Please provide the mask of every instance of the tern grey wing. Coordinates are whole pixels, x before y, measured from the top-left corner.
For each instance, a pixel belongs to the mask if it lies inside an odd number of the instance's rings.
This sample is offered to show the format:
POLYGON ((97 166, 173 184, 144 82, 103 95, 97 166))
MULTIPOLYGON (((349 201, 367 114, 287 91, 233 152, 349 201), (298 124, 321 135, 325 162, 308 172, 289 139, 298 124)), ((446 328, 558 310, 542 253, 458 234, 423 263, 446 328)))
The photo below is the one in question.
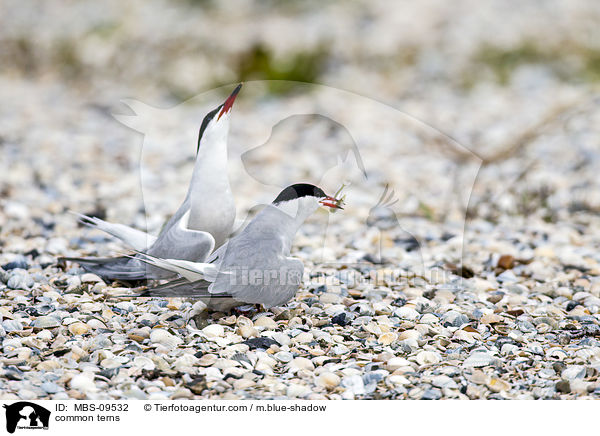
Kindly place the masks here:
POLYGON ((159 237, 164 234, 170 231, 172 227, 176 226, 180 222, 184 215, 190 211, 190 207, 191 203, 190 197, 191 193, 188 192, 183 202, 176 211, 167 221, 163 226, 159 234, 159 237))
POLYGON ((210 283, 202 280, 191 282, 185 279, 180 278, 145 290, 136 296, 143 297, 211 297, 207 290, 210 283))
POLYGON ((255 232, 242 234, 229 241, 225 253, 221 253, 222 259, 218 264, 220 271, 208 290, 212 295, 229 294, 233 299, 247 303, 256 304, 262 304, 267 308, 284 304, 294 296, 301 282, 304 267, 300 260, 283 256, 282 254, 286 246, 281 238, 271 233, 258 234, 255 232))
MULTIPOLYGON (((205 232, 185 229, 175 226, 169 232, 163 233, 155 243, 147 251, 148 254, 159 257, 199 262, 203 262, 211 252, 214 246, 214 238, 209 233, 205 232)), ((177 275, 170 271, 150 265, 146 262, 140 261, 140 255, 136 254, 126 263, 122 261, 104 264, 99 272, 103 273, 105 276, 118 279, 124 279, 123 276, 134 276, 149 279, 166 279, 175 277, 177 275), (105 268, 110 265, 108 270, 105 268)))
MULTIPOLYGON (((242 281, 238 284, 230 284, 228 287, 228 293, 233 299, 247 303, 256 304, 262 304, 266 309, 276 306, 280 306, 286 303, 292 299, 296 293, 301 283, 304 269, 302 262, 298 259, 292 258, 286 258, 266 265, 260 266, 262 272, 254 275, 255 281, 250 275, 247 282, 242 281)), ((227 276, 223 276, 225 280, 230 282, 231 278, 227 276)), ((211 292, 213 284, 208 290, 211 292)))
POLYGON ((106 258, 90 257, 86 258, 66 257, 60 259, 79 263, 83 269, 97 275, 107 281, 114 280, 135 281, 148 279, 148 272, 145 263, 133 258, 126 256, 122 256, 114 258, 106 258))
POLYGON ((236 300, 228 294, 221 294, 215 295, 208 292, 209 282, 202 280, 190 282, 185 279, 181 278, 146 290, 135 296, 140 297, 180 297, 198 299, 205 303, 207 307, 215 310, 227 312, 232 308, 244 304, 243 302, 236 300))
POLYGON ((215 239, 210 233, 203 231, 195 230, 187 228, 187 220, 189 216, 189 210, 183 214, 176 224, 171 226, 168 230, 162 232, 156 241, 146 252, 153 256, 164 258, 187 260, 197 262, 204 262, 214 249, 215 243, 215 239))

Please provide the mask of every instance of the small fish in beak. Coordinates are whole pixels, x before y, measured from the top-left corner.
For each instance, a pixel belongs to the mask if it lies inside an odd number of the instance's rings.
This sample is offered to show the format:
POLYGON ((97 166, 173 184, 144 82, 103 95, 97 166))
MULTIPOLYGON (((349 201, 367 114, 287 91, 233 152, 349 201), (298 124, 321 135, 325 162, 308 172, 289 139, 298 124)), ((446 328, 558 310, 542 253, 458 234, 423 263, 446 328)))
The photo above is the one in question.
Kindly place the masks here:
POLYGON ((324 206, 328 207, 332 209, 343 209, 342 205, 343 203, 343 199, 337 199, 333 197, 329 196, 328 196, 318 202, 324 206))

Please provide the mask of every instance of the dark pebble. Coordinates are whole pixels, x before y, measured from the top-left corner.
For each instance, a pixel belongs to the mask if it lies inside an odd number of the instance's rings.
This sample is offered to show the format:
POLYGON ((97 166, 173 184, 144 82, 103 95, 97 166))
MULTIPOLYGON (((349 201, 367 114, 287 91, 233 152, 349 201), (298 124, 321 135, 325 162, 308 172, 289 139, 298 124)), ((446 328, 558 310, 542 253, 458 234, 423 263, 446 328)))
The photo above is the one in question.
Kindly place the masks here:
POLYGON ((400 298, 395 299, 392 304, 397 307, 401 307, 405 305, 407 301, 405 298, 400 297, 400 298))
POLYGON ((564 363, 560 362, 556 362, 552 364, 552 367, 556 374, 560 375, 562 372, 566 367, 566 366, 564 363))
POLYGON ((303 302, 309 306, 311 306, 319 301, 318 299, 314 297, 310 297, 303 300, 303 302))
POLYGON ((28 315, 37 317, 43 315, 34 307, 26 307, 24 310, 28 315))
POLYGON ((368 262, 374 264, 383 264, 384 262, 384 260, 375 258, 374 256, 370 254, 366 254, 362 259, 363 260, 366 262, 368 262))
POLYGON ((99 375, 104 377, 108 379, 111 379, 119 373, 120 367, 118 367, 116 368, 104 369, 98 373, 99 375))
POLYGON ((22 381, 23 379, 23 377, 19 372, 11 370, 7 370, 4 375, 8 380, 17 381, 22 381))
POLYGON ((263 337, 259 337, 257 338, 253 338, 249 339, 244 342, 243 343, 249 346, 250 349, 254 349, 259 348, 265 349, 265 350, 269 348, 273 345, 278 345, 277 341, 274 340, 270 338, 263 337))
POLYGON ((327 291, 327 287, 326 285, 322 285, 313 289, 312 292, 315 294, 319 294, 323 293, 327 291))
POLYGON ((332 324, 336 324, 341 326, 345 326, 349 324, 350 322, 346 314, 346 313, 343 312, 331 318, 331 320, 332 324))
POLYGON ((15 269, 21 269, 26 270, 30 267, 29 266, 27 262, 23 260, 19 260, 11 262, 10 262, 2 266, 2 268, 6 271, 7 271, 15 269))
POLYGON ((25 256, 31 256, 33 260, 34 259, 37 258, 40 254, 38 250, 34 248, 35 249, 33 249, 29 251, 24 253, 25 256))
POLYGON ((562 380, 558 382, 557 382, 555 386, 555 388, 557 392, 566 393, 570 393, 571 391, 570 385, 569 381, 562 380))
POLYGON ((508 344, 515 345, 520 347, 520 344, 513 339, 507 336, 502 336, 497 339, 494 344, 499 351, 501 349, 503 345, 508 344))
POLYGON ((451 239, 455 237, 456 235, 451 233, 445 232, 444 232, 441 237, 440 239, 445 242, 446 242, 451 239))
POLYGON ((420 249, 420 244, 418 240, 414 237, 410 236, 412 237, 399 238, 395 238, 393 242, 397 245, 403 246, 404 249, 408 252, 420 249))

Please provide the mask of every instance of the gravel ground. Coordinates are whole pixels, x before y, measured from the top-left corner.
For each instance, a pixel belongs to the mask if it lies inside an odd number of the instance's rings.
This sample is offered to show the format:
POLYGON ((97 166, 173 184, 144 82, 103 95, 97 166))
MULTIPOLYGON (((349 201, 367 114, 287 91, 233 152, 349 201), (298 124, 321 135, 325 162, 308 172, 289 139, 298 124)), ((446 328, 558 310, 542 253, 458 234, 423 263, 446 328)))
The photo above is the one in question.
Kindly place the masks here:
POLYGON ((43 23, 29 7, 3 2, 0 59, 0 170, 0 399, 190 399, 194 398, 415 399, 600 398, 600 188, 597 175, 600 168, 600 107, 593 97, 598 87, 598 4, 561 2, 515 8, 504 2, 426 2, 389 9, 387 2, 307 4, 241 1, 231 10, 212 2, 128 2, 82 3, 46 2, 43 23), (297 236, 292 253, 305 263, 305 280, 295 299, 284 307, 190 319, 193 300, 115 297, 132 291, 121 283, 107 283, 72 264, 57 264, 57 257, 120 254, 126 249, 108 236, 78 226, 70 211, 89 213, 156 232, 182 200, 193 163, 195 134, 203 113, 220 103, 225 90, 201 91, 248 79, 234 109, 230 138, 230 174, 241 220, 255 204, 270 201, 289 182, 311 181, 332 192, 345 180, 351 181, 344 212, 312 216, 297 236), (324 86, 257 82, 251 79, 314 81, 324 86), (368 178, 362 174, 353 150, 358 150, 368 178), (380 202, 386 184, 394 197, 380 202))

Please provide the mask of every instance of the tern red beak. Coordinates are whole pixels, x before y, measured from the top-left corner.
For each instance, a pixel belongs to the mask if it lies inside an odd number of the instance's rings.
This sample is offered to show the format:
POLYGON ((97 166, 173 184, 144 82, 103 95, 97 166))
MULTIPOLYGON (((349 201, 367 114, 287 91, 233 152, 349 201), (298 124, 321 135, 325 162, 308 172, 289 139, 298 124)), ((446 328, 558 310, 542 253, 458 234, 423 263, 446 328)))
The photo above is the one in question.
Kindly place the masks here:
POLYGON ((217 118, 218 121, 222 116, 230 111, 237 96, 243 84, 239 84, 234 90, 231 94, 226 100, 217 118))
POLYGON ((323 199, 319 201, 323 206, 329 207, 335 209, 344 209, 341 205, 341 201, 333 197, 329 196, 328 196, 323 199))

